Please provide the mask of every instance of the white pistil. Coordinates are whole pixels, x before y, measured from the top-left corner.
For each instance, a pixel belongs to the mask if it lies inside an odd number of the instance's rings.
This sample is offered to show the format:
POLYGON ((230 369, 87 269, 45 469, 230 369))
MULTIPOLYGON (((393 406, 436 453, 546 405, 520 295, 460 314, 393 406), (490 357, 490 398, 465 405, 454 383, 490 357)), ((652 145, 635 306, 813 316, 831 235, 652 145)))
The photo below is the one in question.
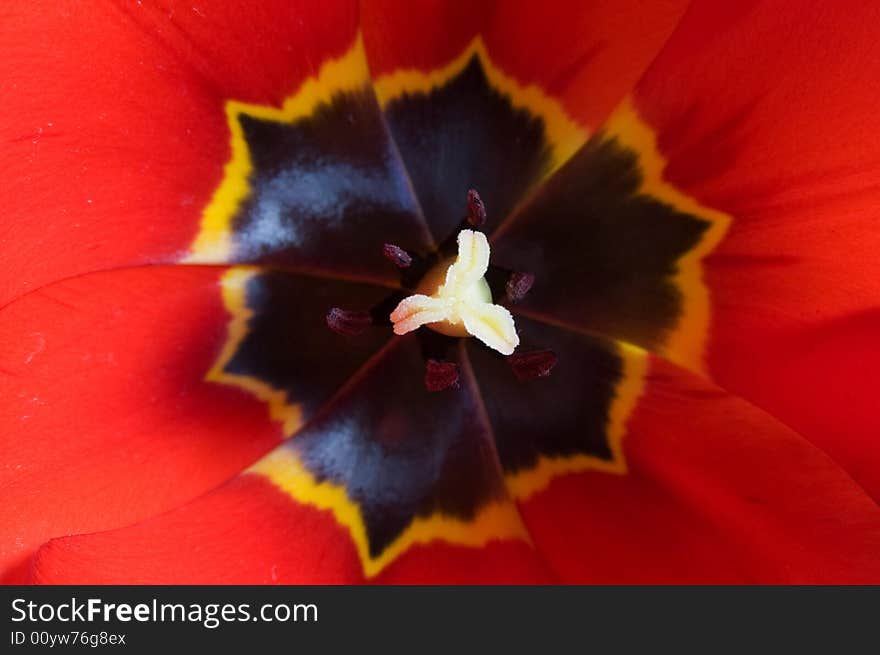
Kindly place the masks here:
POLYGON ((484 233, 464 229, 458 236, 458 257, 446 270, 445 282, 431 295, 417 294, 403 299, 390 316, 395 334, 402 335, 415 330, 424 325, 441 333, 462 336, 471 335, 476 337, 488 346, 505 355, 511 355, 520 343, 512 316, 506 308, 493 304, 490 291, 484 277, 489 265, 490 248, 484 233))

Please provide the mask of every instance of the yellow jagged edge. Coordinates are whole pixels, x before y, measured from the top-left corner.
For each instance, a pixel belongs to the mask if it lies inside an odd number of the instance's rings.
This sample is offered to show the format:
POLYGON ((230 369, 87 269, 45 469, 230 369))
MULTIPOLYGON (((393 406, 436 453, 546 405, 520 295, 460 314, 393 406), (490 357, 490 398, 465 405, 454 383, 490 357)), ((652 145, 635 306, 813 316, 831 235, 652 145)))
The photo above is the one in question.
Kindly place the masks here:
POLYGON ((607 137, 636 152, 643 179, 640 192, 667 203, 679 211, 696 216, 710 224, 698 244, 677 261, 677 272, 673 279, 683 298, 682 313, 677 325, 667 336, 659 353, 673 362, 698 373, 706 375, 705 349, 710 319, 710 293, 703 280, 701 260, 714 249, 724 236, 732 220, 729 215, 702 205, 664 180, 663 173, 667 162, 658 149, 656 134, 639 116, 632 100, 629 96, 618 107, 603 127, 607 137))
POLYGON ((643 389, 648 366, 648 353, 642 349, 627 343, 617 342, 617 353, 622 359, 621 377, 615 388, 615 395, 610 407, 605 433, 612 456, 611 460, 585 454, 557 457, 541 456, 534 468, 505 476, 509 492, 518 500, 524 500, 547 487, 554 478, 566 474, 584 472, 588 470, 619 474, 626 474, 627 468, 622 445, 626 432, 626 423, 643 389))
POLYGON ((569 116, 559 101, 546 94, 540 87, 533 85, 524 86, 506 74, 492 62, 482 38, 477 36, 459 56, 442 68, 427 72, 412 69, 394 71, 374 81, 374 87, 380 106, 384 109, 392 101, 406 94, 426 94, 445 85, 462 72, 474 56, 478 58, 491 85, 495 90, 507 97, 515 108, 526 110, 532 115, 543 120, 546 136, 552 152, 552 163, 545 175, 550 174, 571 157, 586 142, 590 132, 569 116))
POLYGON ((228 327, 228 336, 220 355, 206 377, 208 381, 240 387, 254 395, 268 405, 270 418, 281 423, 284 436, 289 437, 303 424, 301 406, 289 403, 285 392, 271 386, 257 377, 226 372, 225 367, 235 355, 248 332, 248 322, 253 315, 246 302, 247 283, 262 270, 258 267, 248 266, 237 266, 226 271, 220 281, 222 296, 225 307, 232 317, 228 327))
POLYGON ((349 499, 345 487, 328 481, 318 482, 306 468, 288 443, 277 449, 252 466, 247 472, 263 475, 298 502, 331 512, 338 523, 349 529, 366 577, 374 576, 395 559, 414 545, 440 540, 453 544, 478 548, 493 540, 519 539, 531 544, 527 531, 523 525, 517 509, 512 502, 493 501, 480 509, 472 520, 467 521, 451 516, 436 513, 426 517, 415 517, 403 532, 376 557, 370 556, 365 523, 359 506, 349 499))
POLYGON ((199 232, 185 261, 192 263, 225 263, 230 261, 232 246, 232 220, 237 209, 250 193, 249 178, 253 168, 249 149, 239 117, 245 115, 260 119, 288 123, 310 115, 319 105, 328 103, 340 92, 358 90, 370 86, 370 77, 362 38, 359 33, 351 48, 341 58, 324 62, 316 76, 306 79, 295 93, 286 99, 281 108, 229 100, 224 106, 231 139, 231 157, 225 167, 223 179, 203 213, 199 232))

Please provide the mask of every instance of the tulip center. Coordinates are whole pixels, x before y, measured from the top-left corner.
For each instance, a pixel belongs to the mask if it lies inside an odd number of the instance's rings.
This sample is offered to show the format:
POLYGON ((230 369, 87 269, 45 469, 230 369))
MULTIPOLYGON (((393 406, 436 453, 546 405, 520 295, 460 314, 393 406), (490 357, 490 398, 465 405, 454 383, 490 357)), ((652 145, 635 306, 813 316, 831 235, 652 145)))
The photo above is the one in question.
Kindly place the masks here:
MULTIPOLYGON (((486 235, 477 230, 462 229, 457 236, 458 254, 431 266, 415 287, 415 293, 401 300, 389 317, 395 334, 403 335, 423 327, 451 337, 473 337, 505 356, 517 378, 522 381, 547 376, 558 362, 555 353, 547 349, 515 352, 520 343, 513 317, 507 308, 493 302, 492 289, 486 278, 490 260, 490 248, 486 235)), ((326 324, 332 330, 346 337, 356 337, 377 324, 384 324, 383 303, 369 312, 332 307, 326 314, 326 324)), ((425 371, 425 386, 430 392, 459 387, 460 370, 457 363, 429 357, 425 371)), ((422 257, 393 244, 385 243, 382 250, 383 256, 400 269, 409 269, 417 264, 411 273, 419 275, 433 258, 422 257)), ((533 274, 508 270, 508 277, 502 293, 503 303, 517 303, 527 294, 535 281, 533 274)), ((467 223, 476 229, 485 223, 486 209, 478 193, 472 189, 467 194, 467 223)))

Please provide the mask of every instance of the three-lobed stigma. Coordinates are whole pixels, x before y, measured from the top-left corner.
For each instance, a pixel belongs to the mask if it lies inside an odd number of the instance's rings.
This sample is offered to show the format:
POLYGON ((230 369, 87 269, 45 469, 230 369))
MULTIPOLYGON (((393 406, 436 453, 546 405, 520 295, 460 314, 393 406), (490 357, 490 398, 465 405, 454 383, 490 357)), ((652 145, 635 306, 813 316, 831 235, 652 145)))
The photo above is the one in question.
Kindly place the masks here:
POLYGON ((511 355, 519 344, 519 339, 511 313, 504 307, 493 304, 490 289, 484 277, 489 266, 490 248, 484 233, 463 229, 458 236, 458 256, 446 269, 444 282, 436 287, 436 276, 426 276, 427 285, 420 288, 421 292, 403 299, 390 316, 395 334, 402 335, 424 326, 447 335, 456 336, 474 336, 488 346, 505 355, 511 355))

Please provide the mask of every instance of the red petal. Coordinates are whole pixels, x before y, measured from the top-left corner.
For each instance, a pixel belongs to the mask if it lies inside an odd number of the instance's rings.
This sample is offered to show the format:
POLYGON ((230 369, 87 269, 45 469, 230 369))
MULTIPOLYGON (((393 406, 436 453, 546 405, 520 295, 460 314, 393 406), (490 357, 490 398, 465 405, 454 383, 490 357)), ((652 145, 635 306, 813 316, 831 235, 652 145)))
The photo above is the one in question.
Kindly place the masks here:
POLYGON ((490 542, 481 548, 458 546, 442 542, 414 546, 369 581, 379 584, 552 584, 558 582, 558 578, 531 546, 520 540, 499 540, 490 542))
POLYGON ((876 410, 880 373, 877 343, 878 325, 880 222, 880 116, 879 112, 880 44, 875 36, 880 10, 876 3, 791 1, 756 5, 697 3, 636 90, 635 101, 642 114, 658 132, 660 149, 668 160, 666 179, 703 203, 734 217, 725 239, 704 264, 712 301, 712 326, 707 358, 711 373, 720 384, 771 412, 832 455, 880 500, 880 415, 876 410))
POLYGON ((0 28, 0 79, 4 79, 4 119, 0 125, 0 168, 7 172, 0 193, 4 214, 0 230, 0 242, 6 243, 0 277, 0 305, 28 290, 60 278, 115 266, 177 259, 186 253, 197 232, 202 211, 218 184, 229 155, 229 134, 223 106, 226 99, 278 102, 329 57, 341 54, 353 40, 356 12, 352 2, 243 2, 214 3, 204 9, 185 2, 157 8, 154 4, 79 3, 67 0, 53 4, 51 11, 28 2, 5 3, 0 28))
POLYGON ((40 583, 145 584, 181 584, 354 583, 362 581, 359 561, 352 542, 330 513, 295 503, 286 495, 260 476, 244 475, 186 506, 131 527, 102 533, 57 539, 50 542, 39 551, 34 561, 33 580, 40 583))
MULTIPOLYGON (((32 580, 40 583, 67 584, 221 584, 348 584, 364 582, 361 566, 350 537, 328 512, 299 504, 258 475, 244 475, 188 505, 134 526, 102 533, 55 539, 41 549, 35 559, 32 580)), ((522 541, 494 541, 480 549, 437 543, 417 546, 397 559, 371 581, 381 584, 446 583, 544 583, 554 580, 533 549, 522 541)))
POLYGON ((0 573, 6 582, 20 581, 32 550, 51 537, 125 525, 177 506, 238 473, 278 441, 281 429, 269 421, 265 405, 235 388, 202 381, 226 338, 228 316, 220 301, 217 268, 155 267, 92 274, 49 286, 24 296, 0 311, 0 450, 3 454, 0 484, 4 501, 0 506, 0 573))
POLYGON ((521 509, 535 544, 563 579, 580 582, 625 583, 860 583, 880 581, 880 510, 848 476, 820 451, 761 411, 693 375, 654 359, 645 392, 631 418, 624 445, 629 471, 623 475, 585 473, 555 479, 546 490, 522 502, 521 509))
POLYGON ((143 3, 126 11, 127 18, 136 23, 142 32, 148 34, 183 61, 224 99, 278 106, 308 77, 316 74, 325 60, 343 55, 352 45, 358 28, 359 10, 357 0, 262 0, 258 3, 242 0, 224 0, 199 6, 185 0, 160 0, 149 3, 143 3))
POLYGON ((365 44, 373 78, 379 78, 399 70, 413 69, 428 71, 441 67, 460 54, 487 23, 494 8, 492 2, 470 3, 457 0, 425 0, 421 2, 402 4, 393 0, 380 0, 362 3, 361 15, 365 44))
MULTIPOLYGON (((758 313, 750 300, 736 300, 742 284, 755 280, 754 274, 730 273, 718 287, 718 324, 714 330, 710 362, 714 376, 728 388, 767 410, 827 452, 879 502, 880 496, 880 416, 878 412, 878 391, 880 387, 880 310, 853 312, 839 319, 829 318, 814 323, 780 316, 781 311, 770 308, 758 313), (748 353, 747 357, 736 357, 737 353, 748 353)), ((804 290, 794 288, 798 281, 776 275, 763 277, 762 290, 779 283, 790 297, 795 297, 804 290)), ((720 267, 715 280, 720 281, 720 267)))
POLYGON ((362 10, 365 40, 374 78, 402 69, 430 70, 442 67, 461 54, 475 36, 481 35, 495 64, 524 86, 535 84, 560 100, 571 115, 585 125, 596 127, 631 87, 673 30, 688 4, 685 0, 657 3, 600 1, 588 3, 566 0, 536 3, 530 0, 480 3, 438 0, 402 5, 394 0, 381 0, 363 3, 362 10))

